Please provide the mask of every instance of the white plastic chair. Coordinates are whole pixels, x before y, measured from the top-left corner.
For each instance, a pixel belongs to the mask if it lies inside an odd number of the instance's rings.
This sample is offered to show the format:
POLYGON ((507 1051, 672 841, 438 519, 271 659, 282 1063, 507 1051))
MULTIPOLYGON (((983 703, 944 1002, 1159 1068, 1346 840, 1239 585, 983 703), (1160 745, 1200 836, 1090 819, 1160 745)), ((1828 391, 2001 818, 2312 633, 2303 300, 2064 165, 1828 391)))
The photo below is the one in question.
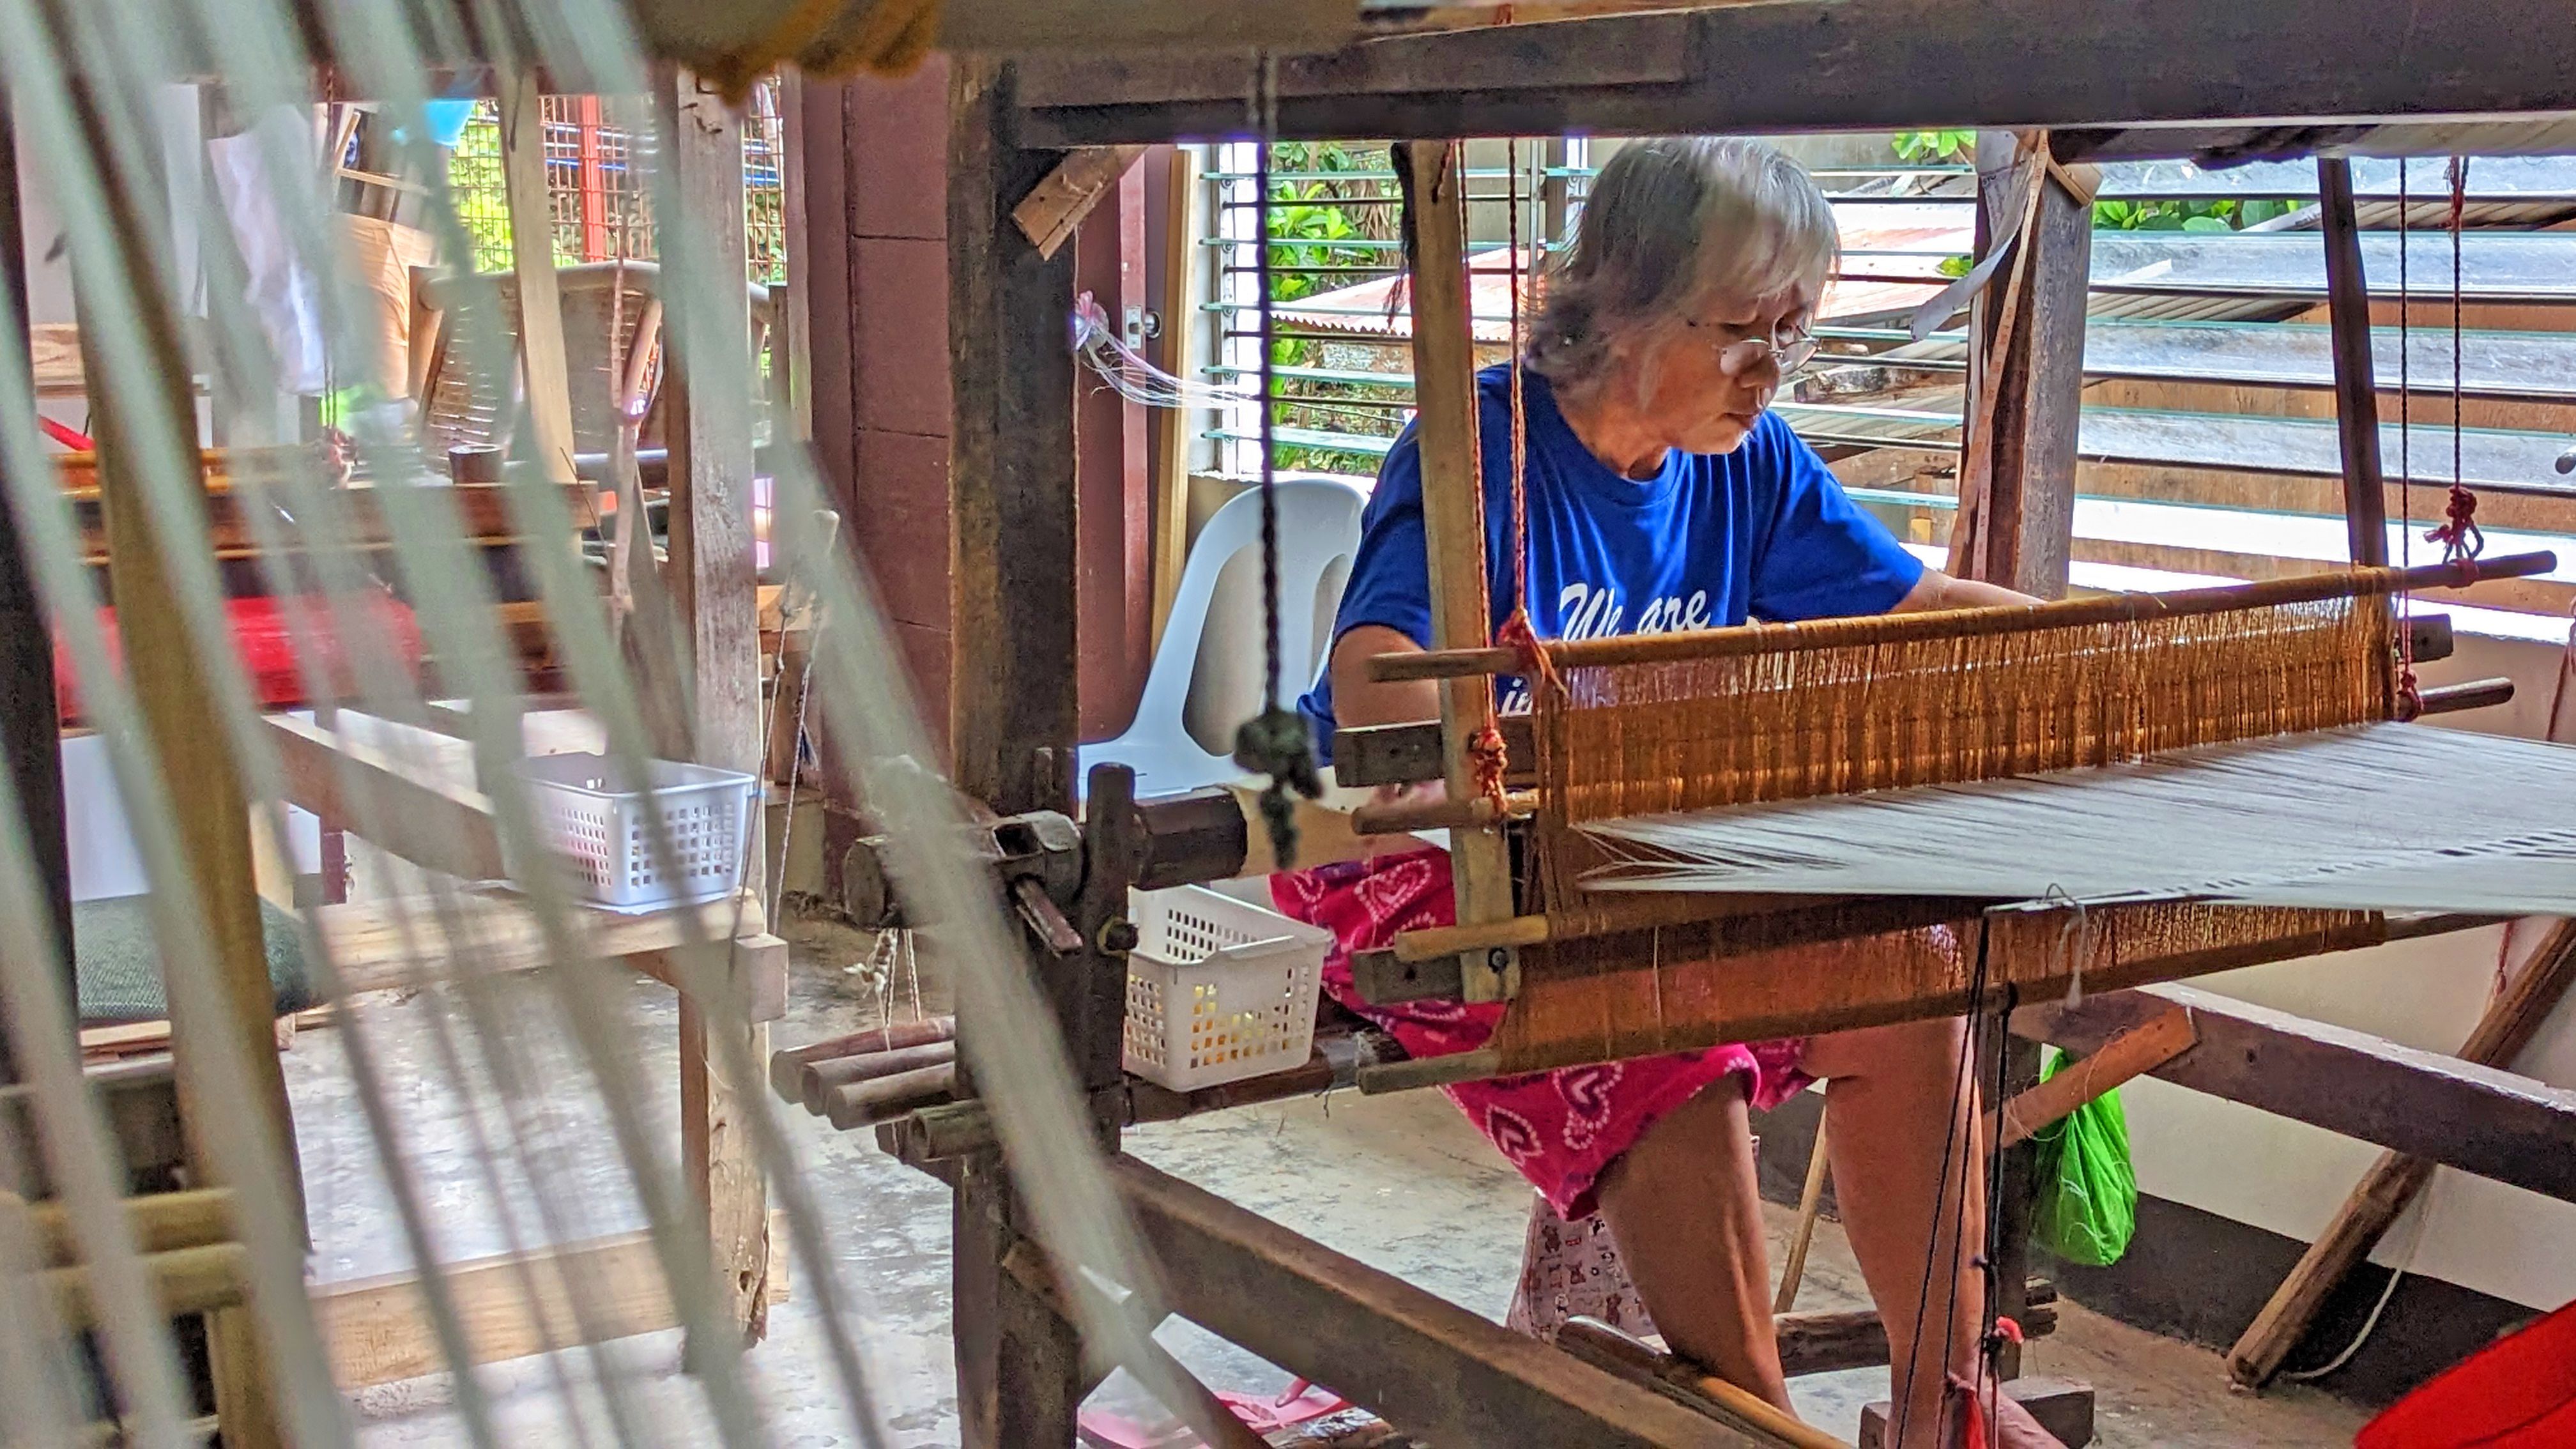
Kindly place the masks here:
MULTIPOLYGON (((1263 680, 1259 491, 1249 489, 1221 506, 1201 530, 1191 549, 1133 723, 1114 740, 1081 746, 1077 759, 1084 779, 1094 764, 1114 761, 1136 770, 1138 797, 1169 795, 1235 779, 1245 774, 1230 758, 1234 730, 1260 708, 1263 680)), ((1279 522, 1283 703, 1292 703, 1316 678, 1356 547, 1365 495, 1355 485, 1327 478, 1295 478, 1275 483, 1279 522)))

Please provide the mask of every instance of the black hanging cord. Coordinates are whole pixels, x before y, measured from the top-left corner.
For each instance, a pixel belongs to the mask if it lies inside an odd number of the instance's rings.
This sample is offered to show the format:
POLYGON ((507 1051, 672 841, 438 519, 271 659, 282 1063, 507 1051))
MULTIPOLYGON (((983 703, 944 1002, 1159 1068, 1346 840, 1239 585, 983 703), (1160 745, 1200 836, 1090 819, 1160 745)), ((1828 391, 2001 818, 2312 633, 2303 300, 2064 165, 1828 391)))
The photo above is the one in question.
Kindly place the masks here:
MULTIPOLYGON (((1952 1110, 1946 1127, 1922 1277, 1910 1340, 1917 1347, 1907 1363, 1892 1406, 1895 1426, 1892 1442, 1906 1442, 1916 1371, 1934 1273, 1941 1264, 1940 1237, 1948 1206, 1953 1163, 1957 1160, 1959 1129, 1969 1083, 1974 1081, 1975 1022, 1984 1000, 1990 969, 1990 925, 1981 918, 1977 927, 1977 948, 1963 1011, 1971 1025, 1962 1033, 1961 1049, 1949 1084, 1952 1110)), ((1954 1339, 1958 1282, 1955 1242, 1949 1267, 1949 1288, 1944 1302, 1942 1363, 1946 1374, 1954 1339)), ((1958 1175, 1961 1186, 1960 1214, 1964 1217, 1965 1168, 1958 1175)))
MULTIPOLYGON (((1991 1427, 1999 1407, 2001 1377, 1997 1364, 2008 1335, 2000 1330, 1999 1300, 2002 1239, 2004 1213, 2001 1135, 2003 1106, 2007 1102, 2010 1043, 2009 1023, 2018 1003, 2018 986, 2006 984, 1999 1012, 1978 1019, 1993 1055, 1992 1098, 1998 1140, 1986 1143, 1986 1217, 1982 1250, 1976 1261, 1985 1287, 1979 1358, 1987 1422, 1991 1427)), ((1987 1104, 1979 1104, 1979 1116, 1983 1116, 1987 1104)))
POLYGON ((1305 717, 1281 703, 1283 664, 1275 452, 1275 372, 1271 241, 1269 223, 1272 149, 1276 131, 1276 59, 1264 51, 1256 56, 1251 108, 1256 137, 1256 276, 1260 352, 1259 483, 1264 633, 1264 690, 1262 711, 1238 729, 1233 756, 1238 766, 1269 778, 1259 800, 1277 870, 1293 867, 1297 841, 1293 795, 1316 798, 1323 792, 1305 717))

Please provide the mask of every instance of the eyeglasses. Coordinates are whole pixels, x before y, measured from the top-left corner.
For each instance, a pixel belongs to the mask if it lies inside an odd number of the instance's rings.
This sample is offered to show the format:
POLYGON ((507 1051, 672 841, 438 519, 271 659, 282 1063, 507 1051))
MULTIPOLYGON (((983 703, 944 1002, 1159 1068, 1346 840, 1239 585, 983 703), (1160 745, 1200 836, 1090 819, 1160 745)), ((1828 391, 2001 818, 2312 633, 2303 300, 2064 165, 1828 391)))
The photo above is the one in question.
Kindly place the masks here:
POLYGON ((1784 378, 1800 372, 1815 358, 1820 343, 1801 326, 1785 324, 1770 337, 1748 335, 1745 327, 1737 324, 1715 323, 1685 319, 1685 325, 1698 332, 1722 334, 1711 343, 1721 369, 1729 376, 1741 376, 1769 357, 1784 378))

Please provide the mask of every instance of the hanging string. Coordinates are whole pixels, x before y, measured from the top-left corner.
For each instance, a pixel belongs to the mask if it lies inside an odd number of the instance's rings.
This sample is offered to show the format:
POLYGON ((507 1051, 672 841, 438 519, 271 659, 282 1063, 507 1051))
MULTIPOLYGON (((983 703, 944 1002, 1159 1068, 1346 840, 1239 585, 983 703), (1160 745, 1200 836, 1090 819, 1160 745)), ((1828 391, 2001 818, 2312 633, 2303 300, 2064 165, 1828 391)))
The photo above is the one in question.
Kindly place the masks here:
POLYGON ((2450 234, 2452 265, 2452 430, 2453 472, 2444 523, 2429 531, 2426 540, 2444 545, 2444 561, 2458 566, 2463 584, 2476 581, 2476 559, 2485 546, 2482 531, 2475 520, 2476 497, 2465 485, 2463 458, 2464 431, 2461 415, 2464 387, 2461 349, 2463 334, 2463 242, 2468 157, 2457 154, 2450 159, 2449 175, 2450 193, 2447 221, 2450 234))
MULTIPOLYGON (((1961 1120, 1969 1114, 1976 1033, 1973 1024, 1983 1005, 1990 976, 1991 925, 1981 917, 1977 923, 1976 951, 1961 1015, 1971 1018, 1972 1028, 1962 1032, 1960 1049, 1949 1085, 1951 1111, 1945 1131, 1916 1309, 1909 1341, 1919 1346, 1923 1340, 1924 1319, 1932 1299, 1933 1277, 1940 1264, 1941 1230, 1950 1202, 1953 1163, 1957 1163, 1961 1120)), ((1894 1430, 1889 1442, 1906 1444, 1919 1351, 1908 1359, 1893 1401, 1894 1430)), ((1942 1363, 1945 1375, 1954 1343, 1959 1274, 1955 1262, 1957 1244, 1954 1239, 1944 1314, 1942 1363)), ((1965 1165, 1961 1164, 1957 1210, 1964 1226, 1965 1165)))
MULTIPOLYGON (((2399 536, 2401 567, 2411 567, 2411 545, 2414 537, 2411 497, 2411 391, 2410 188, 2411 158, 2400 157, 2398 165, 2399 339, 2399 385, 2401 524, 2399 536)), ((2414 669, 2411 588, 2401 588, 2398 597, 2398 642, 2397 717, 2408 721, 2421 715, 2421 691, 2414 669)))
POLYGON ((1297 840, 1294 796, 1316 799, 1323 793, 1308 728, 1302 714, 1281 705, 1283 661, 1278 519, 1276 495, 1276 384, 1270 220, 1272 151, 1276 134, 1276 58, 1263 51, 1256 55, 1250 112, 1257 139, 1255 225, 1259 360, 1260 547, 1263 579, 1264 686, 1262 711, 1239 728, 1232 757, 1238 765, 1269 780, 1259 799, 1277 870, 1293 869, 1297 840))
MULTIPOLYGON (((1562 688, 1553 664, 1541 646, 1528 612, 1528 530, 1526 484, 1527 420, 1523 365, 1524 333, 1519 153, 1517 138, 1507 142, 1507 187, 1508 385, 1510 428, 1509 510, 1510 514, 1511 607, 1492 637, 1495 646, 1513 649, 1520 658, 1524 686, 1535 702, 1537 692, 1562 688)), ((1498 818, 1505 808, 1508 750, 1497 723, 1490 720, 1468 743, 1479 790, 1494 805, 1498 818)))

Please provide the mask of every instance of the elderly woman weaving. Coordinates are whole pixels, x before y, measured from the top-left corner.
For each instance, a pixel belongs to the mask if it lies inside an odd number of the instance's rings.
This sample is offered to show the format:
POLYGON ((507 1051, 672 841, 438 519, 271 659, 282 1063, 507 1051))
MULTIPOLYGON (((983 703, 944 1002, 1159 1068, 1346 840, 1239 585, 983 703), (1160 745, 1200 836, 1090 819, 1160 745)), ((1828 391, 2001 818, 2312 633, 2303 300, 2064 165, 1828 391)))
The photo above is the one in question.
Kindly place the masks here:
MULTIPOLYGON (((1838 246, 1831 210, 1804 172, 1769 147, 1750 141, 1676 138, 1630 142, 1599 173, 1572 249, 1549 274, 1522 368, 1527 609, 1539 637, 1571 638, 2021 601, 2021 595, 1926 569, 1844 495, 1817 455, 1766 409, 1780 383, 1814 352, 1808 329, 1838 246)), ((1962 1080, 1962 1024, 1940 1020, 1791 1041, 1772 1041, 1453 1087, 1450 1096, 1562 1215, 1602 1215, 1650 1315, 1672 1348, 1785 1408, 1789 1402, 1774 1342, 1748 1114, 1823 1079, 1833 1116, 1830 1152, 1844 1224, 1893 1346, 1903 1449, 1956 1443, 1979 1371, 1984 1291, 1962 1223, 1983 1224, 1974 1088, 1962 1080)), ((1436 718, 1435 685, 1371 681, 1370 658, 1427 647, 1431 621, 1418 444, 1410 430, 1389 455, 1369 507, 1324 677, 1301 702, 1327 760, 1336 728, 1436 718)), ((1280 909, 1335 931, 1325 982, 1341 1000, 1388 1026, 1416 1056, 1472 1049, 1490 1032, 1500 1008, 1436 1002, 1366 1009, 1351 991, 1347 954, 1452 918, 1449 868, 1437 850, 1274 877, 1280 909)), ((1497 626, 1513 597, 1511 372, 1499 365, 1479 378, 1489 571, 1497 626)), ((1989 1437, 2017 1449, 2056 1443, 2007 1399, 1989 1437)))

